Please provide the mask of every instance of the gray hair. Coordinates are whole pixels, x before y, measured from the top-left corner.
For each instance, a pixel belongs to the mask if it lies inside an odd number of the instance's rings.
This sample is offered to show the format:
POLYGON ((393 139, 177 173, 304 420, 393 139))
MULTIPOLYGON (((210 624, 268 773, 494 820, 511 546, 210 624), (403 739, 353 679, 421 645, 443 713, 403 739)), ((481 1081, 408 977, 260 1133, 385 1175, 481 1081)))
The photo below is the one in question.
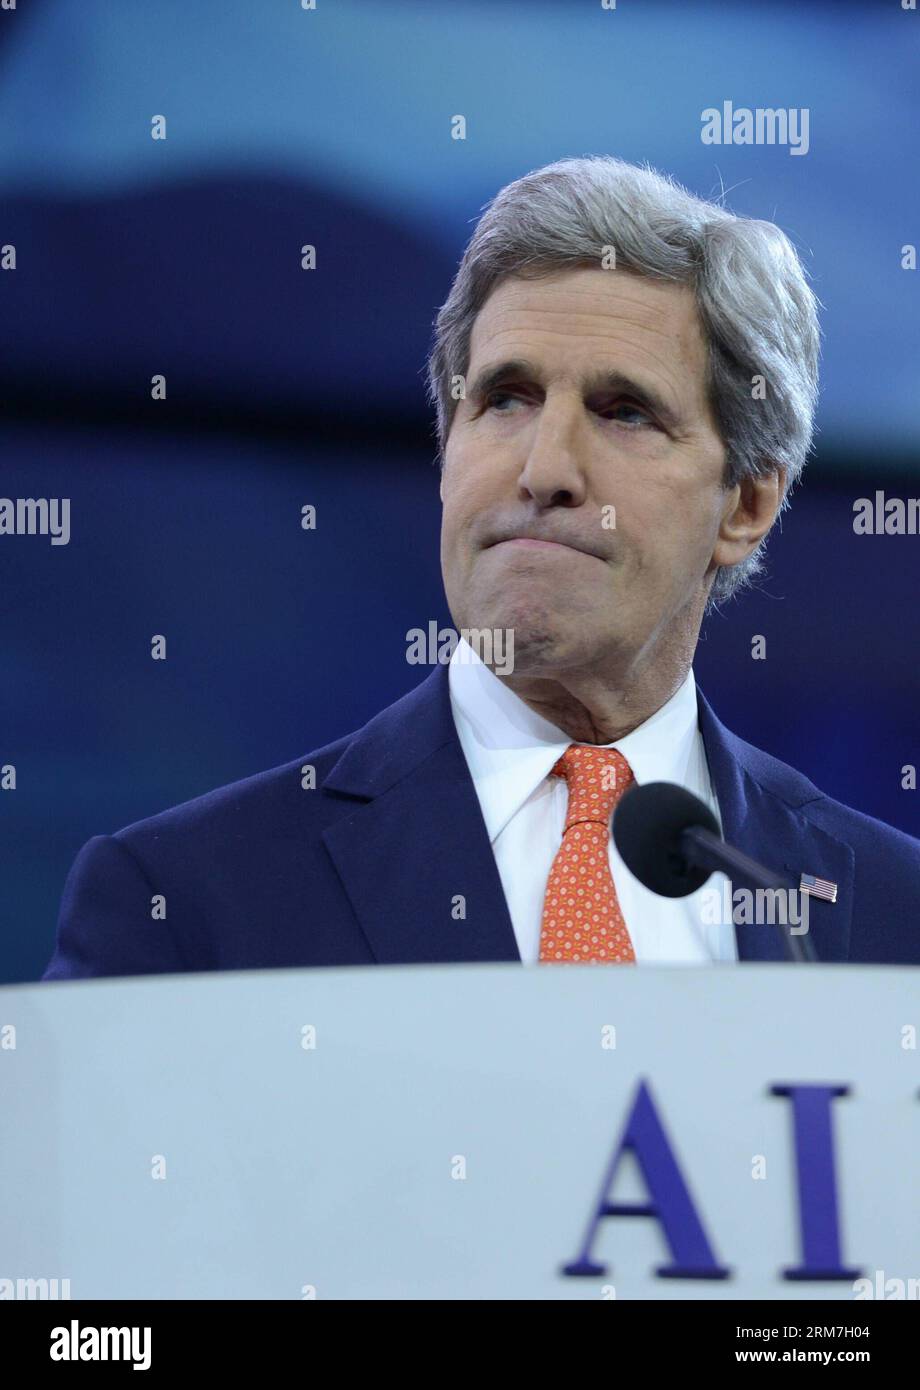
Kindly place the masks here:
MULTIPOLYGON (((738 217, 719 204, 701 199, 647 165, 640 167, 610 156, 590 156, 553 162, 508 184, 487 204, 462 258, 447 300, 438 313, 428 367, 428 395, 435 409, 441 463, 457 403, 451 389, 454 377, 467 375, 473 321, 494 289, 508 276, 536 277, 561 269, 600 264, 606 248, 614 248, 616 266, 648 277, 692 286, 709 348, 709 398, 726 452, 725 487, 786 467, 787 484, 780 508, 785 509, 811 448, 818 389, 819 332, 816 300, 791 240, 772 222, 738 217), (763 377, 764 399, 753 398, 753 377, 763 377)), ((731 596, 763 570, 762 543, 742 564, 717 569, 709 605, 731 596)))

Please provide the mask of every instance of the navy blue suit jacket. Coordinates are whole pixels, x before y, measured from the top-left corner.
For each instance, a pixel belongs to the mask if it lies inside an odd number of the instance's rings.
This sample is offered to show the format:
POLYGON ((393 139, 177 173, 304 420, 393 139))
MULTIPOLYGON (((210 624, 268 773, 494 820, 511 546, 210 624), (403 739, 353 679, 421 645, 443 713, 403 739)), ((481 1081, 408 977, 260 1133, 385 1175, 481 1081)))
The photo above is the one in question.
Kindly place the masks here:
MULTIPOLYGON (((56 947, 44 979, 232 969, 385 963, 516 961, 520 959, 493 853, 452 717, 446 666, 438 666, 418 687, 373 718, 364 728, 294 762, 241 781, 86 844, 73 865, 64 890, 56 947), (302 768, 309 763, 316 769, 316 788, 303 789, 302 768), (451 909, 457 893, 466 898, 466 919, 455 920, 451 909), (165 898, 165 919, 151 916, 154 895, 165 898)), ((838 884, 837 902, 810 900, 810 936, 822 962, 920 963, 920 841, 830 799, 800 773, 728 732, 699 693, 699 721, 727 840, 771 867, 813 874, 838 884)), ((736 927, 740 960, 785 960, 779 931, 761 925, 736 927)))

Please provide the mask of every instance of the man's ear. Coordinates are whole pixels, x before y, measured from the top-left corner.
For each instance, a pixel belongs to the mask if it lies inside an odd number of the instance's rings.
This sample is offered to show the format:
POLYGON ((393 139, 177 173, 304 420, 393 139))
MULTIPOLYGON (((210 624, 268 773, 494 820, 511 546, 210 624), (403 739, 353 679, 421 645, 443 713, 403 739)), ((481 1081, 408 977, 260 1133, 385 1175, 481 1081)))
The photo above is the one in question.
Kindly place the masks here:
POLYGON ((746 478, 727 491, 718 536, 713 554, 713 565, 731 567, 743 562, 751 554, 773 525, 780 508, 785 491, 787 476, 785 466, 777 465, 774 471, 765 477, 746 478))

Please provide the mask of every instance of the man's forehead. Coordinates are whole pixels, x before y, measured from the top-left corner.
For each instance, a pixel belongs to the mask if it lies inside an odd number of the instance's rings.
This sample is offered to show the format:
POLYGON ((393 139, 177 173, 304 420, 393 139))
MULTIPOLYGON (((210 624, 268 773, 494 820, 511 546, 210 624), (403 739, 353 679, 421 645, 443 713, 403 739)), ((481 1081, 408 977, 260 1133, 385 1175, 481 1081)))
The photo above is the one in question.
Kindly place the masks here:
POLYGON ((671 376, 695 377, 702 385, 707 363, 706 345, 692 288, 626 272, 589 267, 554 272, 546 277, 509 277, 498 285, 476 317, 471 335, 469 368, 471 373, 500 358, 521 358, 551 368, 554 376, 593 375, 600 359, 611 353, 618 360, 608 365, 628 366, 631 355, 639 359, 635 364, 671 376), (584 360, 576 363, 573 353, 584 360))
POLYGON ((622 270, 602 270, 598 267, 579 267, 538 277, 508 277, 495 287, 475 319, 470 343, 471 355, 513 335, 542 337, 549 345, 556 337, 570 342, 624 339, 633 334, 636 339, 673 339, 683 352, 703 349, 703 334, 692 288, 622 270))

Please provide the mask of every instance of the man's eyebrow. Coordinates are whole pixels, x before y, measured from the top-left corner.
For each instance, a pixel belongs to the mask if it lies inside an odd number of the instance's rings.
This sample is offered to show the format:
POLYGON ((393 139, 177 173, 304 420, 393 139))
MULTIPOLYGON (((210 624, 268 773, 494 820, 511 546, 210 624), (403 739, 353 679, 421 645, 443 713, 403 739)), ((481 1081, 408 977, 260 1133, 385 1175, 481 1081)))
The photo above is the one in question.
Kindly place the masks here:
POLYGON ((540 383, 541 373, 535 365, 525 359, 508 359, 483 368, 476 377, 467 395, 478 400, 490 393, 493 389, 512 380, 527 380, 540 383))
MULTIPOLYGON (((585 400, 605 392, 628 396, 645 405, 667 425, 676 426, 679 416, 658 391, 624 372, 600 369, 582 381, 581 388, 585 400)), ((542 372, 536 365, 525 359, 508 359, 482 369, 477 375, 468 394, 473 400, 480 401, 492 391, 516 381, 521 383, 528 381, 542 386, 542 372)))

